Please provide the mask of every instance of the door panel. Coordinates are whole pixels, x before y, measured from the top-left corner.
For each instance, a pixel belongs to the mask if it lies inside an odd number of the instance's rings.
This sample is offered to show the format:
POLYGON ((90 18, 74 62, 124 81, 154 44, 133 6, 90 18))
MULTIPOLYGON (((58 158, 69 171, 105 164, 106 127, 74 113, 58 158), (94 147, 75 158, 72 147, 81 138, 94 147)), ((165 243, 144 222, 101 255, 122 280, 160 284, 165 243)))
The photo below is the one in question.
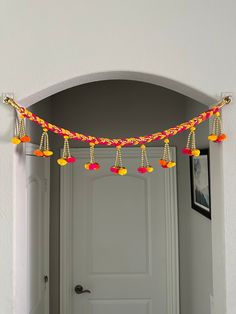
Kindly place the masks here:
POLYGON ((91 250, 89 254, 91 269, 90 274, 130 274, 147 273, 148 269, 148 220, 148 211, 145 179, 134 177, 119 178, 112 176, 97 178, 90 181, 91 194, 91 206, 87 207, 90 211, 88 220, 91 233, 89 238, 91 250), (116 194, 119 190, 119 195, 116 194), (132 227, 132 234, 130 231, 132 227))
MULTIPOLYGON (((69 263, 62 274, 62 281, 69 284, 67 292, 67 302, 62 301, 61 314, 140 314, 178 314, 178 301, 175 309, 169 305, 172 301, 172 293, 178 289, 175 282, 178 274, 169 274, 169 269, 173 270, 173 265, 169 265, 172 257, 178 266, 176 251, 173 241, 172 234, 167 234, 170 230, 169 209, 176 211, 176 200, 171 193, 175 194, 175 184, 174 169, 160 169, 157 165, 157 160, 161 152, 158 148, 152 149, 153 153, 150 157, 150 163, 157 169, 154 173, 145 175, 137 174, 137 168, 140 162, 140 149, 124 149, 125 160, 128 168, 128 175, 123 177, 116 176, 109 172, 109 168, 114 162, 113 149, 96 149, 98 159, 102 169, 95 172, 86 171, 83 166, 87 159, 84 149, 74 149, 72 154, 78 156, 78 162, 62 170, 62 200, 63 204, 61 224, 66 223, 67 228, 66 239, 68 246, 61 251, 63 260, 66 253, 69 263), (91 290, 91 294, 74 294, 74 287, 79 284, 85 288, 91 290), (173 202, 167 200, 167 194, 173 202)), ((63 234, 64 228, 62 224, 62 241, 65 241, 63 234)), ((174 232, 177 239, 176 228, 174 232)))
POLYGON ((151 306, 151 301, 149 300, 104 300, 100 301, 90 301, 90 307, 89 312, 92 314, 124 314, 150 314, 151 306))

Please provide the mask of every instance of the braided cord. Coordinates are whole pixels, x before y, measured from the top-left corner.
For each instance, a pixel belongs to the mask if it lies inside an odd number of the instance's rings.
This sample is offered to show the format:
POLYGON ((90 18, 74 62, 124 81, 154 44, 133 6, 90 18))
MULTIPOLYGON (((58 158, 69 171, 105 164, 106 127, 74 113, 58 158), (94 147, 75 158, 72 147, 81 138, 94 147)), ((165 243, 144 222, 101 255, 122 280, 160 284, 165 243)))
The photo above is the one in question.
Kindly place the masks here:
POLYGON ((12 98, 7 97, 5 100, 6 103, 10 105, 26 118, 33 122, 45 127, 52 132, 53 132, 62 136, 69 136, 69 138, 83 142, 92 143, 108 146, 133 146, 140 145, 151 142, 165 139, 180 133, 186 130, 203 122, 211 117, 222 108, 222 107, 231 102, 230 97, 226 97, 216 105, 207 111, 200 114, 196 117, 188 121, 176 126, 166 130, 162 132, 158 132, 148 135, 136 137, 123 138, 115 138, 113 139, 101 137, 96 137, 79 133, 73 132, 57 126, 45 121, 31 112, 17 104, 12 98))

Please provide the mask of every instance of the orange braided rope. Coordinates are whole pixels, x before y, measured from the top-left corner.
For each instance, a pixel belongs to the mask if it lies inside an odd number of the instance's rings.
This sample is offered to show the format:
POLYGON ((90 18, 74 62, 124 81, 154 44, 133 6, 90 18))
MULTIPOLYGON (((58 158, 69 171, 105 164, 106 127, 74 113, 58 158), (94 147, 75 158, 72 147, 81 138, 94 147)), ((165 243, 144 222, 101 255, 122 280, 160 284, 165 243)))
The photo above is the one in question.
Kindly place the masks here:
POLYGON ((10 105, 18 111, 21 115, 39 125, 44 128, 46 128, 51 131, 62 136, 69 136, 69 138, 83 142, 92 143, 96 145, 115 146, 132 146, 146 144, 154 141, 163 140, 170 137, 180 133, 192 127, 200 124, 211 117, 223 107, 231 102, 231 97, 227 96, 209 110, 202 113, 188 121, 164 131, 155 133, 148 135, 136 137, 122 138, 115 138, 113 139, 101 137, 96 137, 79 133, 73 132, 57 126, 45 121, 17 103, 13 98, 7 97, 4 100, 4 102, 10 105))

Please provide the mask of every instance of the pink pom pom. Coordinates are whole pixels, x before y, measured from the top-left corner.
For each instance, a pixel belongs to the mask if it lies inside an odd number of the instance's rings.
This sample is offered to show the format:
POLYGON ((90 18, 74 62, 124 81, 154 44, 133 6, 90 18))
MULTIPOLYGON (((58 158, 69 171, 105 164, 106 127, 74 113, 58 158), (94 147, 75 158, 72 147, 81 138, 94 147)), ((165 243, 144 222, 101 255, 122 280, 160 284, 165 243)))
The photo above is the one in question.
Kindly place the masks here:
POLYGON ((191 157, 192 153, 191 149, 186 147, 186 149, 185 147, 182 151, 183 154, 190 155, 191 157))
POLYGON ((141 167, 137 168, 137 170, 138 172, 143 174, 147 172, 147 171, 146 167, 141 167))
POLYGON ((94 170, 96 170, 100 169, 100 165, 97 163, 92 164, 94 165, 94 170))
POLYGON ((113 166, 111 168, 110 166, 110 171, 115 174, 118 174, 119 170, 117 167, 113 166))
POLYGON ((66 159, 68 163, 72 163, 76 162, 77 159, 76 158, 71 156, 72 157, 69 157, 66 159))
POLYGON ((101 166, 97 163, 91 163, 89 166, 89 170, 98 170, 100 167, 101 166))

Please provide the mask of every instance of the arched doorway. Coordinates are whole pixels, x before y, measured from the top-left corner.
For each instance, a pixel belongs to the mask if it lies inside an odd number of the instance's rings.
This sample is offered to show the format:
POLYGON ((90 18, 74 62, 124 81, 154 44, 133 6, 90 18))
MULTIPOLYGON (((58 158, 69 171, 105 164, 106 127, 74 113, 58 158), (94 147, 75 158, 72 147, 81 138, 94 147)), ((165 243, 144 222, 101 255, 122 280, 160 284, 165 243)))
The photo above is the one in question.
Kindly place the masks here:
MULTIPOLYGON (((132 77, 133 75, 133 80, 151 82, 152 80, 152 84, 155 80, 155 84, 160 81, 160 78, 156 79, 158 78, 151 76, 146 77, 145 75, 136 73, 118 72, 120 73, 116 73, 96 74, 94 77, 93 81, 100 81, 102 77, 106 78, 110 77, 113 79, 117 78, 117 76, 120 80, 122 76, 124 78, 132 77), (140 77, 139 79, 137 78, 140 77)), ((206 103, 210 103, 211 99, 204 95, 203 96, 200 92, 196 97, 197 92, 191 89, 192 88, 188 89, 187 87, 168 80, 163 80, 163 83, 159 85, 167 87, 171 85, 172 83, 173 90, 178 90, 178 88, 182 91, 186 90, 185 94, 191 94, 195 96, 195 97, 191 96, 194 98, 198 99, 204 99, 205 104, 206 103)), ((74 85, 78 85, 78 83, 75 83, 78 79, 74 80, 71 80, 70 83, 66 81, 66 85, 60 84, 59 86, 55 87, 55 86, 51 89, 43 92, 41 93, 28 98, 28 105, 29 104, 34 100, 35 102, 35 99, 39 99, 43 96, 41 95, 46 95, 48 92, 48 95, 56 93, 55 92, 57 88, 59 92, 59 90, 64 89, 62 86, 68 86, 70 87, 74 85)), ((81 79, 80 83, 88 83, 89 78, 87 77, 82 80, 81 79)), ((25 98, 24 102, 27 101, 25 98)))

